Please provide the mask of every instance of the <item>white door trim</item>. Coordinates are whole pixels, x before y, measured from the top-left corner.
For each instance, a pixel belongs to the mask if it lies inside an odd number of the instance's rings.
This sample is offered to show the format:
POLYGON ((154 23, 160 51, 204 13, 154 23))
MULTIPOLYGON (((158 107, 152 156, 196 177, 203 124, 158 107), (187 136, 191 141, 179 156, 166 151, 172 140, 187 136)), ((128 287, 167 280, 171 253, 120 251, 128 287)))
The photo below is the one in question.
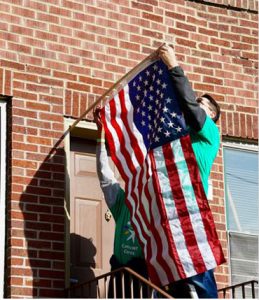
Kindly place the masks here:
POLYGON ((6 149, 7 145, 6 138, 7 135, 6 130, 7 121, 6 114, 7 113, 6 106, 6 102, 1 100, 0 101, 0 221, 1 219, 0 226, 0 299, 4 299, 4 273, 5 267, 4 269, 5 263, 5 224, 6 216, 5 212, 6 208, 6 149))

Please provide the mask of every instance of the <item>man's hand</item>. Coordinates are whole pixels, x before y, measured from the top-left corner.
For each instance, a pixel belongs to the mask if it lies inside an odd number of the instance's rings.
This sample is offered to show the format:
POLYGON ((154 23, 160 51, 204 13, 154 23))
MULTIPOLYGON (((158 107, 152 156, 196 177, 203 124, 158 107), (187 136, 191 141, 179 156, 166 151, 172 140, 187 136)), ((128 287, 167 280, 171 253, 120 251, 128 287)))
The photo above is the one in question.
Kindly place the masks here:
POLYGON ((158 55, 163 61, 167 66, 169 70, 173 68, 174 67, 178 66, 178 64, 173 47, 170 46, 166 44, 163 44, 158 50, 158 55))
POLYGON ((98 129, 99 135, 100 138, 104 138, 104 132, 102 124, 102 122, 100 114, 101 109, 100 106, 97 106, 93 111, 94 120, 96 124, 98 129))

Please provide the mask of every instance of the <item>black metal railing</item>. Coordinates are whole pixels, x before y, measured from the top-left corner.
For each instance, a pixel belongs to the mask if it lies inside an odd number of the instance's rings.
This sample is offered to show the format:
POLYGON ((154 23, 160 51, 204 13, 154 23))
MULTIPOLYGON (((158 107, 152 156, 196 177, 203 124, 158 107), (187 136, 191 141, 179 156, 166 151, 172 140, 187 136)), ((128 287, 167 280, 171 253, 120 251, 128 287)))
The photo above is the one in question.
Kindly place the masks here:
POLYGON ((75 284, 65 290, 67 298, 98 298, 96 299, 104 298, 122 298, 152 298, 156 297, 165 298, 172 298, 169 294, 140 275, 131 269, 126 267, 109 272, 93 279, 83 283, 79 284, 75 284))
POLYGON ((236 298, 236 297, 240 299, 251 298, 257 298, 256 291, 258 295, 258 287, 255 287, 258 285, 258 281, 256 280, 253 280, 249 281, 233 285, 223 288, 222 288, 218 290, 219 295, 220 297, 220 293, 225 299, 228 295, 229 298, 236 298))

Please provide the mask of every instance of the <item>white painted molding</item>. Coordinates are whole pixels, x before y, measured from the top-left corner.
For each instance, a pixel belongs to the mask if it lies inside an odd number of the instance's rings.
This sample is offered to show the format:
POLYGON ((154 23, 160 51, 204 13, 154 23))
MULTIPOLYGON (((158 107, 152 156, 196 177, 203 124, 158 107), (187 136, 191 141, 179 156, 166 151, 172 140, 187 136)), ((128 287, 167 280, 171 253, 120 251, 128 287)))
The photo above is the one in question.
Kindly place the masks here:
MULTIPOLYGON (((83 128, 93 130, 97 130, 97 126, 95 122, 91 122, 83 120, 84 121, 80 121, 76 126, 76 128, 83 128)), ((65 118, 65 129, 68 129, 75 121, 74 119, 65 118)))
POLYGON ((6 112, 7 114, 6 106, 6 102, 0 100, 0 221, 1 219, 0 226, 0 299, 3 299, 4 295, 4 274, 5 268, 4 270, 5 254, 5 223, 6 215, 5 217, 6 199, 6 146, 7 148, 6 138, 7 134, 6 133, 6 112))
POLYGON ((240 142, 241 143, 235 142, 227 142, 227 141, 222 143, 223 147, 231 148, 250 151, 257 151, 258 153, 259 147, 259 146, 255 144, 251 144, 240 142))

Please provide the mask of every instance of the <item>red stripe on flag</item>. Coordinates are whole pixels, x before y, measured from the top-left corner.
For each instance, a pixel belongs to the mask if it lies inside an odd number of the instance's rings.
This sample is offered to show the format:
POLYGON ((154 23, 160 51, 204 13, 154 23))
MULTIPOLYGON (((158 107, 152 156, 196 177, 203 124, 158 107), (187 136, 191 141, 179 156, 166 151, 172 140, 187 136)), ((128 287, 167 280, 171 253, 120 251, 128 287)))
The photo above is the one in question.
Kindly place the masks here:
MULTIPOLYGON (((105 116, 105 111, 103 108, 101 111, 101 117, 104 128, 105 128, 106 140, 108 142, 109 148, 111 153, 116 153, 116 149, 114 139, 113 141, 113 137, 107 126, 107 124, 105 116)), ((124 171, 124 170, 120 161, 115 155, 112 155, 112 158, 119 171, 122 178, 125 182, 128 182, 128 177, 124 171)), ((127 189, 127 186, 126 187, 127 189)))
MULTIPOLYGON (((155 226, 155 221, 152 212, 151 204, 152 200, 148 187, 148 184, 150 176, 147 171, 146 173, 146 183, 144 189, 145 194, 148 202, 149 204, 149 212, 151 220, 150 222, 151 224, 150 230, 156 242, 157 250, 157 260, 159 264, 160 264, 162 268, 165 263, 165 261, 161 259, 162 252, 163 250, 163 246, 161 240, 160 235, 156 227, 155 226)), ((149 272, 153 282, 157 284, 161 285, 161 281, 158 274, 156 270, 151 263, 148 263, 149 272)), ((147 255, 147 262, 150 262, 151 258, 152 258, 154 249, 152 248, 152 244, 150 240, 149 247, 149 251, 147 255)), ((145 162, 146 168, 148 171, 149 168, 148 163, 146 158, 145 162)))
MULTIPOLYGON (((188 250, 190 256, 193 262, 193 265, 197 273, 200 273, 206 271, 206 267, 204 263, 203 258, 199 249, 188 210, 186 205, 184 193, 181 187, 181 184, 177 167, 174 161, 174 155, 170 143, 166 143, 168 144, 162 146, 166 166, 169 180, 174 201, 180 223, 188 250)), ((180 272, 183 272, 182 268, 180 272)), ((173 238, 170 236, 171 240, 173 238)), ((176 253, 173 254, 176 255, 176 253)))
MULTIPOLYGON (((137 222, 141 228, 141 232, 145 240, 147 240, 147 235, 146 235, 141 222, 137 214, 133 212, 133 206, 128 199, 127 195, 131 195, 137 210, 137 204, 138 202, 134 191, 136 176, 136 170, 133 164, 129 154, 125 146, 125 140, 122 132, 119 126, 115 120, 116 112, 115 100, 113 99, 109 102, 111 114, 111 124, 119 138, 121 149, 121 153, 125 158, 132 175, 133 180, 132 181, 132 187, 130 191, 128 190, 129 184, 129 179, 124 170, 123 166, 117 157, 116 158, 115 144, 114 140, 111 134, 107 125, 105 117, 105 112, 102 116, 103 123, 105 127, 105 131, 110 133, 107 135, 109 147, 114 151, 111 150, 112 158, 117 167, 125 182, 125 191, 126 197, 125 202, 129 209, 131 216, 135 216, 137 222)), ((140 243, 143 249, 144 245, 139 236, 139 233, 136 226, 132 221, 132 225, 140 243)), ((146 223, 146 218, 145 221, 146 223)))
MULTIPOLYGON (((119 96, 121 108, 121 120, 122 120, 129 138, 131 146, 134 152, 136 158, 140 167, 141 165, 142 167, 140 171, 137 187, 138 193, 138 197, 136 200, 138 204, 135 214, 137 213, 138 209, 146 225, 147 229, 149 229, 150 225, 148 221, 144 207, 142 201, 137 201, 138 198, 140 200, 142 196, 143 184, 142 180, 143 176, 143 167, 144 157, 138 142, 135 136, 132 132, 132 128, 130 126, 128 122, 128 112, 125 103, 125 98, 124 89, 123 89, 119 92, 119 96)), ((127 199, 126 203, 129 209, 130 209, 129 204, 127 199)), ((134 189, 136 185, 132 184, 132 189, 134 189)), ((134 211, 130 210, 131 214, 131 216, 133 216, 133 212, 134 211)), ((134 183, 136 179, 134 176, 134 183)), ((148 244, 149 246, 149 241, 148 244)))
POLYGON ((133 180, 135 179, 136 171, 135 166, 133 165, 131 157, 127 149, 126 148, 125 138, 123 133, 120 127, 116 121, 116 108, 115 99, 113 99, 113 100, 109 102, 111 114, 111 124, 114 129, 115 130, 119 140, 120 144, 120 151, 123 155, 126 160, 127 164, 128 167, 133 176, 133 180))
MULTIPOLYGON (((149 153, 152 169, 152 177, 153 183, 156 199, 157 205, 160 213, 161 221, 161 226, 164 230, 165 235, 167 239, 168 244, 168 248, 169 254, 173 261, 176 262, 176 257, 174 252, 176 252, 172 250, 175 249, 175 245, 172 239, 171 231, 167 216, 166 211, 163 200, 160 186, 158 176, 156 172, 155 160, 153 152, 153 150, 152 149, 149 153)), ((158 254, 163 267, 169 279, 169 282, 174 281, 175 281, 175 279, 171 269, 169 267, 167 263, 162 256, 162 251, 158 254)), ((179 269, 179 263, 175 263, 178 273, 178 274, 182 274, 182 271, 180 267, 179 269)), ((163 249, 163 244, 159 246, 163 249)), ((181 278, 185 278, 186 276, 185 275, 181 278)), ((160 236, 159 232, 158 235, 160 236)))
MULTIPOLYGON (((131 206, 131 204, 127 196, 125 202, 130 211, 131 215, 131 220, 133 216, 133 215, 137 218, 139 223, 140 223, 142 229, 143 227, 143 225, 139 218, 137 214, 139 212, 142 217, 148 231, 150 227, 150 226, 143 204, 141 200, 141 194, 143 186, 142 181, 140 180, 138 180, 137 191, 138 191, 138 195, 137 196, 134 192, 134 196, 133 193, 135 186, 132 185, 132 192, 131 194, 134 199, 136 207, 134 212, 131 206), (139 201, 136 200, 139 199, 139 201), (137 206, 136 204, 137 202, 137 206)), ((143 228, 142 231, 142 232, 145 237, 145 239, 147 242, 147 247, 150 245, 149 241, 149 237, 145 232, 143 228)), ((142 178, 143 176, 143 168, 141 168, 139 176, 139 178, 142 178)), ((134 183, 136 180, 136 178, 134 178, 134 183)), ((137 228, 133 228, 136 230, 137 230, 137 228)), ((142 250, 144 246, 145 245, 143 245, 142 250)))
POLYGON ((186 136, 181 139, 181 143, 185 157, 186 162, 189 170, 191 180, 195 195, 200 211, 200 212, 206 233, 207 239, 212 251, 217 264, 225 263, 225 260, 221 245, 217 234, 216 229, 211 210, 210 209, 203 185, 200 176, 199 170, 193 150, 191 145, 191 141, 190 136, 186 136))
POLYGON ((132 132, 132 130, 128 123, 128 113, 127 109, 125 105, 125 98, 124 89, 122 89, 119 93, 119 97, 121 105, 121 118, 123 122, 128 133, 131 146, 134 151, 136 157, 139 163, 139 165, 142 165, 144 160, 144 157, 139 145, 138 141, 136 137, 132 132))

